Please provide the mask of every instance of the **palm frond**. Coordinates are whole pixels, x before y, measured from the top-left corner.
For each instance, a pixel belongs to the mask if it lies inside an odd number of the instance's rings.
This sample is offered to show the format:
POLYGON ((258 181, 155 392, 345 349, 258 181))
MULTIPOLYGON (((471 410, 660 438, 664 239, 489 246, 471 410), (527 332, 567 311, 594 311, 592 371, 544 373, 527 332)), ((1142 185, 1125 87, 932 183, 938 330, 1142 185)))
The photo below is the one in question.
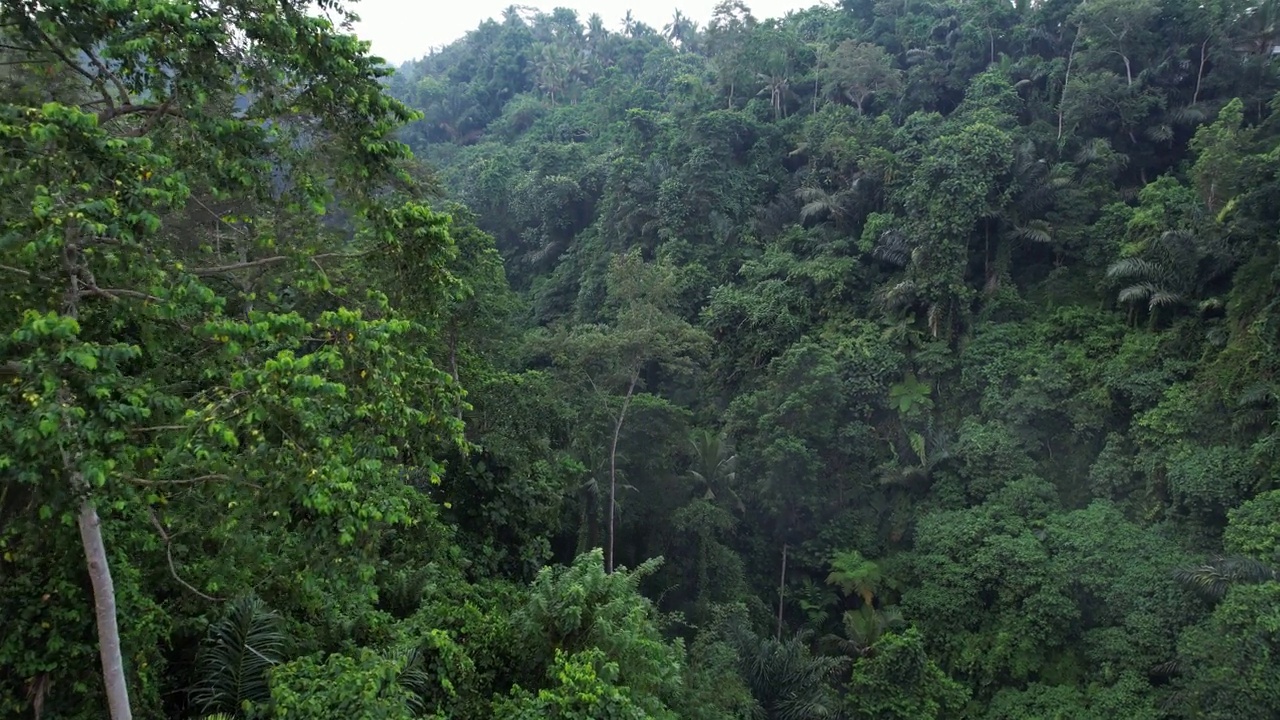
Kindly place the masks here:
POLYGON ((1121 289, 1118 295, 1119 301, 1126 303, 1134 303, 1142 301, 1148 301, 1159 290, 1155 286, 1149 283, 1139 283, 1121 289))
POLYGON ((1108 267, 1106 274, 1108 278, 1139 278, 1145 280, 1153 279, 1162 275, 1162 268, 1157 264, 1145 259, 1134 257, 1119 260, 1108 267))
POLYGON ((1052 242, 1052 228, 1048 223, 1042 220, 1033 220, 1023 226, 1013 228, 1010 232, 1010 236, 1016 239, 1037 243, 1047 244, 1052 242))
POLYGON ((1149 309, 1153 310, 1159 307, 1166 307, 1176 305, 1181 303, 1183 299, 1181 295, 1177 293, 1160 289, 1151 293, 1149 301, 1149 309))
POLYGON ((409 704, 412 711, 420 714, 425 712, 425 698, 431 690, 432 684, 431 676, 428 671, 425 656, 418 648, 405 653, 398 678, 399 685, 409 692, 410 696, 409 704))
POLYGON ((1084 144, 1078 152, 1075 157, 1076 164, 1081 165, 1097 160, 1106 155, 1111 149, 1111 145, 1106 139, 1100 138, 1093 138, 1084 144))
POLYGON ((1174 658, 1159 664, 1151 668, 1150 674, 1159 677, 1170 677, 1182 674, 1186 668, 1186 663, 1181 657, 1175 657, 1174 658))
POLYGON ((1211 601, 1215 602, 1222 599, 1231 585, 1242 583, 1257 583, 1280 579, 1280 573, 1265 563, 1250 558, 1240 557, 1217 558, 1208 563, 1188 568, 1181 568, 1175 571, 1175 577, 1180 583, 1211 601))
POLYGON ((914 48, 906 51, 906 61, 908 65, 914 65, 932 58, 932 54, 928 49, 914 48))
POLYGON ((1156 241, 1156 245, 1163 248, 1171 250, 1178 249, 1183 249, 1195 243, 1196 237, 1195 233, 1189 230, 1181 229, 1176 229, 1163 232, 1156 241), (1182 246, 1173 248, 1169 246, 1182 246))
POLYGON ((912 256, 912 245, 908 236, 900 231, 891 229, 882 233, 876 246, 872 252, 873 257, 901 267, 907 265, 912 256))
POLYGON ((196 665, 200 681, 191 691, 192 702, 204 713, 237 712, 246 701, 253 703, 266 703, 270 698, 267 676, 268 669, 282 661, 286 640, 280 617, 255 596, 245 596, 231 602, 224 618, 211 626, 206 643, 197 654, 196 665))
POLYGON ((1274 402, 1277 398, 1277 394, 1274 387, 1269 383, 1258 382, 1246 387, 1241 393, 1237 401, 1241 407, 1255 405, 1268 405, 1274 402))
POLYGON ((828 193, 821 188, 809 186, 798 187, 794 192, 799 199, 809 202, 824 199, 828 197, 828 193))
POLYGON ((1211 115, 1205 106, 1198 104, 1188 106, 1173 108, 1168 113, 1168 119, 1173 123, 1179 125, 1196 125, 1204 122, 1208 120, 1211 115))
POLYGON ((1150 126, 1146 129, 1145 134, 1152 140, 1156 142, 1166 142, 1173 138, 1173 130, 1168 124, 1158 124, 1150 126))
POLYGON ((808 202, 802 207, 799 214, 801 221, 806 221, 814 217, 824 215, 832 211, 832 207, 825 199, 808 202))

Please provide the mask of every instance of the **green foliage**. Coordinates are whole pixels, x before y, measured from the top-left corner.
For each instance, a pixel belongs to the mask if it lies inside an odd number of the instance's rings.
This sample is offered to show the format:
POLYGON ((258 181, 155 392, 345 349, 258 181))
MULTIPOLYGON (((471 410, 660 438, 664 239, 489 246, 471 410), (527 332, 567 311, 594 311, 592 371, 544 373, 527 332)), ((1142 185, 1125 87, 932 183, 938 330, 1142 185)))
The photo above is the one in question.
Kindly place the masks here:
POLYGON ((1280 490, 1271 490, 1260 494, 1231 511, 1229 522, 1224 535, 1224 545, 1227 552, 1252 558, 1275 565, 1280 565, 1280 515, 1277 511, 1280 500, 1280 490))
POLYGON ((864 558, 856 550, 837 554, 831 562, 832 571, 827 578, 827 582, 838 587, 845 596, 859 596, 865 605, 871 606, 882 580, 882 572, 877 564, 864 558))
POLYGON ((412 710, 412 694, 400 682, 403 667, 397 662, 386 659, 366 650, 355 657, 334 654, 324 658, 309 656, 282 665, 271 672, 272 718, 352 718, 358 720, 400 720, 414 717, 412 710))
POLYGON ((391 72, 352 35, 339 2, 7 3, 0 10, 0 430, 0 688, 0 716, 139 717, 288 717, 951 718, 1269 717, 1276 714, 1276 488, 1280 478, 1276 245, 1280 188, 1273 10, 1159 0, 1099 0, 1085 4, 839 2, 762 20, 737 0, 719 3, 705 29, 679 11, 663 28, 514 6, 454 43, 391 72))
POLYGON ((825 657, 811 653, 803 637, 795 636, 784 641, 768 638, 739 639, 742 672, 765 716, 771 720, 793 720, 834 717, 838 711, 838 701, 831 685, 835 675, 844 665, 841 658, 825 657))
POLYGON ((637 592, 640 579, 656 570, 658 561, 651 561, 633 571, 604 572, 602 552, 597 551, 580 556, 570 567, 542 569, 533 583, 528 603, 516 613, 515 622, 518 632, 523 634, 538 666, 549 667, 557 661, 551 652, 579 653, 598 648, 614 664, 610 681, 630 688, 636 706, 650 713, 661 714, 677 695, 685 654, 682 643, 669 644, 660 633, 656 611, 650 602, 637 592))
POLYGON ((1179 642, 1179 655, 1186 672, 1179 684, 1180 696, 1187 717, 1222 718, 1274 713, 1280 706, 1280 697, 1277 693, 1277 669, 1275 659, 1280 648, 1280 582, 1249 584, 1231 588, 1221 603, 1206 620, 1185 632, 1179 642))
POLYGON ((876 644, 875 653, 857 659, 853 664, 845 701, 847 714, 856 718, 941 718, 958 717, 968 698, 968 690, 950 678, 927 657, 923 639, 915 628, 887 635, 876 644))
POLYGON ((618 670, 616 664, 605 661, 601 651, 595 650, 570 655, 558 649, 553 671, 554 688, 541 690, 535 696, 517 689, 514 698, 499 705, 495 716, 532 720, 539 718, 554 718, 566 720, 584 720, 598 718, 625 720, 642 720, 677 717, 669 712, 650 714, 633 702, 627 689, 616 685, 618 670))

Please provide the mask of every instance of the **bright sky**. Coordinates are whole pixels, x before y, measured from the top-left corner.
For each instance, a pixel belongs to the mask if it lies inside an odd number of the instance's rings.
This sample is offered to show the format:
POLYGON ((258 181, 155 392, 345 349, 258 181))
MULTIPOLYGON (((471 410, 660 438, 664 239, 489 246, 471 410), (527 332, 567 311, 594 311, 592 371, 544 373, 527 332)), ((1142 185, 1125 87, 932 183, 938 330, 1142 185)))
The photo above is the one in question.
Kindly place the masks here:
MULTIPOLYGON (((583 24, 592 12, 599 13, 609 29, 618 29, 626 12, 630 8, 635 19, 659 30, 668 23, 677 7, 686 15, 705 27, 717 0, 595 0, 555 0, 519 2, 512 0, 456 0, 441 2, 430 0, 360 0, 348 6, 362 18, 355 28, 357 36, 372 42, 372 53, 382 57, 393 66, 425 55, 430 48, 448 45, 487 18, 499 18, 502 10, 511 5, 531 5, 547 12, 558 6, 576 9, 583 24)), ((819 0, 746 0, 754 16, 761 19, 784 16, 785 12, 817 5, 819 0)))

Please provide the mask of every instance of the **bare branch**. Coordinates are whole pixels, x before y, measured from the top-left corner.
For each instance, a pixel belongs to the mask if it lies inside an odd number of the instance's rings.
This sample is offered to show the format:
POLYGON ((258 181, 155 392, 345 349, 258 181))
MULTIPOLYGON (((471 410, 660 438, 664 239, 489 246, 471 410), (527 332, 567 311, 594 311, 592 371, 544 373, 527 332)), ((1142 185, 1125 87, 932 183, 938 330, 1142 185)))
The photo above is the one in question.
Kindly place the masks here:
POLYGON ((49 51, 59 58, 63 63, 73 71, 87 79, 92 85, 102 93, 104 99, 109 107, 114 104, 100 79, 87 71, 67 56, 46 32, 36 24, 32 22, 31 27, 37 32, 49 51))
POLYGON ((117 302, 121 296, 135 297, 156 302, 161 302, 162 298, 145 293, 128 289, 114 288, 100 288, 95 285, 83 289, 80 293, 80 297, 94 296, 103 297, 117 302))
POLYGON ((198 268, 187 271, 191 274, 200 277, 219 274, 238 270, 275 264, 289 259, 288 256, 280 255, 244 262, 206 268, 198 268))
MULTIPOLYGON (((129 482, 140 485, 149 486, 158 486, 192 484, 215 480, 230 480, 229 476, 222 474, 210 474, 187 479, 158 481, 147 480, 140 478, 129 478, 129 482)), ((184 428, 187 426, 165 426, 172 428, 184 428)), ((156 428, 145 428, 149 430, 156 428)))
POLYGON ((120 96, 119 98, 123 106, 128 106, 132 104, 127 90, 121 80, 107 68, 100 58, 88 48, 82 46, 80 48, 99 71, 99 81, 103 78, 110 80, 115 87, 120 96))
POLYGON ((202 201, 194 195, 190 198, 213 217, 221 223, 234 230, 245 235, 249 235, 249 230, 242 226, 235 225, 229 222, 220 215, 210 208, 202 201))
MULTIPOLYGON (((151 426, 133 429, 132 432, 138 433, 151 432, 157 432, 172 431, 188 429, 191 426, 185 425, 163 425, 161 426, 151 426)), ((144 481, 132 480, 144 484, 151 484, 150 482, 144 481)))
POLYGON ((166 115, 176 117, 182 117, 180 113, 170 107, 175 97, 171 97, 162 104, 158 105, 135 105, 129 104, 106 108, 97 114, 99 125, 103 125, 121 117, 140 114, 150 114, 146 124, 134 134, 145 135, 155 124, 159 117, 166 115))
MULTIPOLYGON (((270 265, 290 260, 289 256, 278 255, 250 261, 206 268, 199 268, 186 271, 193 275, 201 277, 250 268, 270 265)), ((314 262, 322 259, 335 258, 357 258, 369 253, 366 251, 352 253, 323 253, 314 255, 307 258, 314 262)))
POLYGON ((151 521, 160 534, 166 546, 166 553, 169 569, 172 576, 176 581, 189 590, 202 598, 211 602, 220 602, 221 600, 204 593, 190 584, 178 575, 175 563, 172 556, 172 542, 170 537, 165 530, 154 510, 149 508, 150 516, 151 521))

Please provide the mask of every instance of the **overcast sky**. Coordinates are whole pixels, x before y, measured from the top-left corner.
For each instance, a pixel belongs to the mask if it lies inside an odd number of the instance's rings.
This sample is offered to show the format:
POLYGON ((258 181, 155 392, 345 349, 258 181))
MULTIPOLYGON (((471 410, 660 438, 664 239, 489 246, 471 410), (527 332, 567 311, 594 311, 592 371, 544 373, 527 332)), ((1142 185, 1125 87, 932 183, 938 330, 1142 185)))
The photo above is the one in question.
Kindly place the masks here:
MULTIPOLYGON (((575 9, 584 23, 591 13, 599 13, 609 28, 617 29, 629 8, 635 19, 660 30, 670 19, 676 8, 705 27, 717 0, 595 0, 567 0, 543 2, 515 2, 511 0, 361 0, 348 6, 362 17, 356 28, 357 35, 372 42, 372 52, 394 65, 425 55, 430 48, 446 45, 462 36, 485 19, 499 17, 503 9, 513 4, 528 5, 547 11, 559 6, 575 9)), ((782 17, 787 11, 817 5, 819 0, 748 0, 746 4, 757 18, 782 17)))

